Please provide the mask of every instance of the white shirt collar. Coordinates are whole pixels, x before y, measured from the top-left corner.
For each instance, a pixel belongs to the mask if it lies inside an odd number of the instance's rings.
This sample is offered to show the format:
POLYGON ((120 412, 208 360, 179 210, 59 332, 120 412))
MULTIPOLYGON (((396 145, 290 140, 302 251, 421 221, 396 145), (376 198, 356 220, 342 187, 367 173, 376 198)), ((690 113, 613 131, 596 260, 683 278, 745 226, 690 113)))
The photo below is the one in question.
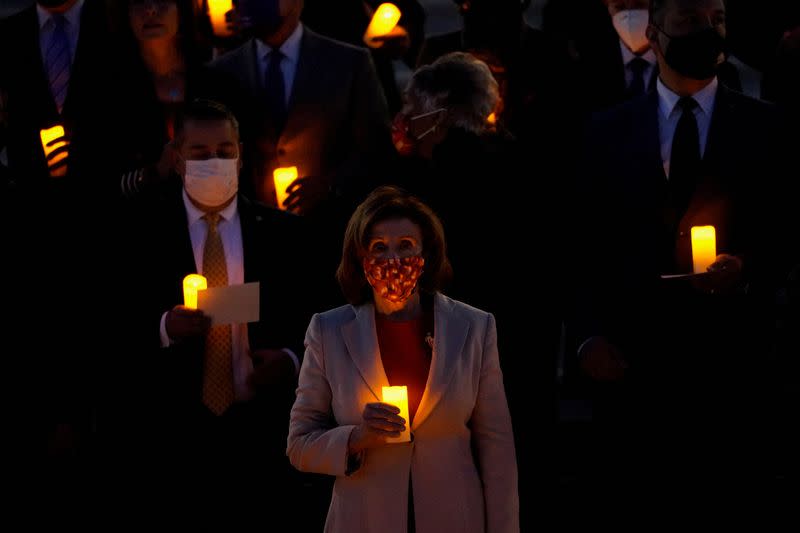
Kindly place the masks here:
MULTIPOLYGON (((669 118, 674 111, 681 97, 665 86, 659 77, 657 81, 657 90, 659 98, 659 108, 662 114, 665 118, 669 118)), ((699 105, 702 110, 706 115, 710 116, 713 110, 718 86, 719 84, 716 76, 708 85, 696 93, 691 95, 699 105)))
MULTIPOLYGON (((182 193, 184 205, 186 209, 188 225, 191 227, 205 216, 206 213, 198 208, 192 203, 184 189, 183 188, 182 193)), ((230 204, 220 212, 221 217, 226 221, 230 221, 238 214, 238 196, 236 196, 230 204)))
POLYGON ((633 59, 639 57, 643 59, 648 62, 651 66, 655 66, 657 62, 657 58, 651 47, 643 54, 638 56, 631 51, 624 43, 620 38, 619 42, 623 60, 623 64, 627 66, 633 59))
MULTIPOLYGON (((281 46, 279 51, 290 61, 296 65, 299 59, 302 37, 304 32, 302 23, 299 23, 292 33, 281 46)), ((256 43, 259 59, 262 60, 272 52, 272 48, 259 39, 256 39, 256 43)))
MULTIPOLYGON (((65 19, 67 20, 69 24, 75 26, 79 25, 81 13, 84 2, 84 0, 77 0, 75 4, 68 10, 64 14, 65 19)), ((49 11, 42 7, 37 2, 36 7, 39 24, 39 28, 41 31, 52 18, 53 14, 49 11)))

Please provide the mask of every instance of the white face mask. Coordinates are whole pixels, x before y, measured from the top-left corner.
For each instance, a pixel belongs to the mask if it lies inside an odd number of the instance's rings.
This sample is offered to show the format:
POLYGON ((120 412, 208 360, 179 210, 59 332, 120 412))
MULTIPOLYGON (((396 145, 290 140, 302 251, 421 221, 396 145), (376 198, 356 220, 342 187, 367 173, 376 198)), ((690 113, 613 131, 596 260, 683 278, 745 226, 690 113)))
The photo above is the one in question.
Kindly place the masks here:
POLYGON ((623 43, 634 53, 644 50, 648 45, 648 40, 646 36, 646 30, 649 18, 648 10, 642 9, 636 9, 634 10, 624 10, 617 13, 613 16, 613 25, 623 43))
POLYGON ((238 158, 228 159, 215 158, 206 160, 186 160, 184 184, 187 194, 195 201, 205 206, 216 207, 224 204, 238 192, 238 158))

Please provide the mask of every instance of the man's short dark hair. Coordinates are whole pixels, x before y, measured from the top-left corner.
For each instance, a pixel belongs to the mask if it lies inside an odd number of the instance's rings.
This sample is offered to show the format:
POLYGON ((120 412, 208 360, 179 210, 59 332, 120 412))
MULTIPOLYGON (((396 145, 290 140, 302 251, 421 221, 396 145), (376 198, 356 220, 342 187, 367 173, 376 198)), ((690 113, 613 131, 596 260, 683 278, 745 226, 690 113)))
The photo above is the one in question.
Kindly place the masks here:
POLYGON ((196 99, 184 107, 176 123, 176 139, 182 139, 184 132, 186 123, 190 121, 229 121, 238 138, 239 135, 239 125, 237 119, 227 107, 220 103, 212 100, 204 99, 196 99))

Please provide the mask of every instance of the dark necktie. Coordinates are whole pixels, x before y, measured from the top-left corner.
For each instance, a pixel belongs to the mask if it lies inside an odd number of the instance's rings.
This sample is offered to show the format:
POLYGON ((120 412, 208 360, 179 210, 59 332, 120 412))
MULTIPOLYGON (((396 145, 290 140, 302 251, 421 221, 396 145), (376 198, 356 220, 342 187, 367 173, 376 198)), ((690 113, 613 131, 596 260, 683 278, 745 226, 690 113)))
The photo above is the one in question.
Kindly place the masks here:
POLYGON ((51 16, 54 26, 44 58, 50 89, 59 113, 62 111, 68 88, 70 76, 71 60, 71 53, 69 41, 66 29, 67 20, 62 14, 56 14, 51 16))
POLYGON ((669 180, 673 207, 682 212, 687 208, 692 195, 700 177, 702 163, 699 132, 694 110, 699 104, 691 97, 683 97, 677 104, 683 110, 673 138, 670 162, 669 180))
POLYGON ((281 62, 284 57, 281 51, 277 49, 273 49, 269 55, 265 83, 267 103, 270 115, 276 134, 280 136, 287 120, 287 111, 286 106, 284 77, 281 68, 281 62))
POLYGON ((628 89, 629 95, 632 98, 638 97, 646 91, 645 73, 650 64, 646 60, 640 57, 636 57, 628 63, 628 67, 634 76, 628 89))

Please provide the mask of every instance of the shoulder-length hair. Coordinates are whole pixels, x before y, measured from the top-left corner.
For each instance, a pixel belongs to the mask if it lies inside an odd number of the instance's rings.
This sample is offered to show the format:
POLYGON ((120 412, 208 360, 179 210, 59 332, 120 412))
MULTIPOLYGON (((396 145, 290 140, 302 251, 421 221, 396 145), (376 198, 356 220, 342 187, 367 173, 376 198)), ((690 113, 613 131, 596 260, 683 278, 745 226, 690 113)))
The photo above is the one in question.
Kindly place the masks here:
MULTIPOLYGON (((192 67, 203 64, 211 58, 211 48, 204 33, 204 12, 201 12, 195 0, 174 0, 178 10, 178 47, 187 65, 192 67)), ((106 0, 109 7, 110 28, 117 38, 119 47, 126 61, 139 63, 143 70, 144 65, 141 59, 136 39, 130 26, 129 7, 131 0, 113 1, 106 0)))
POLYGON ((363 271, 362 259, 366 256, 372 229, 376 224, 386 220, 407 218, 419 226, 422 234, 422 254, 425 260, 424 271, 418 282, 419 290, 429 293, 437 292, 451 280, 452 269, 446 253, 446 243, 442 223, 434 211, 420 200, 399 187, 391 186, 381 186, 373 191, 356 209, 349 221, 345 232, 342 256, 336 275, 337 280, 348 302, 356 306, 373 300, 373 295, 363 271))

